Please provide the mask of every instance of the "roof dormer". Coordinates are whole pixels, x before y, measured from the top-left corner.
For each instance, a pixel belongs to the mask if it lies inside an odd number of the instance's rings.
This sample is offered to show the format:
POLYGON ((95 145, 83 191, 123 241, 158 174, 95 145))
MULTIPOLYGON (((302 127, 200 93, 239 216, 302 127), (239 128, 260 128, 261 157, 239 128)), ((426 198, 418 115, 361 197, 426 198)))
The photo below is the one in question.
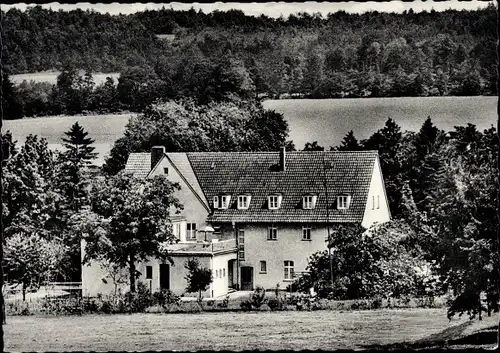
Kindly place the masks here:
POLYGON ((339 194, 341 195, 337 195, 336 201, 337 209, 342 210, 344 210, 349 209, 351 201, 351 196, 347 194, 339 194))
POLYGON ((273 210, 279 209, 281 206, 282 199, 282 195, 280 194, 272 194, 268 196, 268 209, 273 210))
POLYGON ((306 210, 310 209, 314 209, 316 206, 317 199, 317 195, 312 193, 308 193, 308 194, 303 195, 302 200, 302 208, 306 210))
POLYGON ((240 210, 244 210, 249 208, 250 203, 251 199, 251 195, 249 194, 240 194, 239 196, 238 194, 237 204, 237 208, 240 210))
POLYGON ((220 195, 214 196, 213 201, 213 208, 216 209, 228 209, 230 204, 231 196, 232 195, 227 194, 224 194, 220 195))

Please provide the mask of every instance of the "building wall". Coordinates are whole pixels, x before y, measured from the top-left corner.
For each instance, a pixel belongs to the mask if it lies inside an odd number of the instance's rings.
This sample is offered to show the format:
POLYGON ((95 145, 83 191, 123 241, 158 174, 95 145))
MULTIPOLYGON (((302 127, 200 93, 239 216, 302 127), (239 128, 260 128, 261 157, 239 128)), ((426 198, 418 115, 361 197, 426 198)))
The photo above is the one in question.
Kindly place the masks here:
MULTIPOLYGON (((164 175, 164 168, 168 168, 168 172, 167 179, 172 182, 178 183, 182 189, 176 191, 174 195, 178 198, 180 202, 184 207, 180 214, 182 216, 186 219, 186 223, 196 223, 196 228, 199 230, 205 227, 208 214, 207 210, 202 203, 196 196, 181 176, 180 176, 167 158, 163 158, 157 167, 151 172, 151 176, 160 175, 164 175)), ((191 239, 186 239, 186 229, 184 224, 181 238, 181 242, 190 241, 194 241, 191 239)), ((203 236, 202 232, 197 232, 197 236, 200 240, 203 236)))
POLYGON ((327 232, 326 225, 320 224, 311 224, 311 241, 302 240, 302 225, 298 224, 287 224, 284 223, 276 225, 278 229, 277 240, 267 240, 268 224, 257 224, 237 225, 239 229, 245 229, 245 259, 240 261, 240 266, 249 266, 253 267, 253 287, 262 286, 267 289, 275 288, 278 283, 281 289, 285 289, 292 281, 284 281, 284 261, 294 261, 294 270, 296 273, 305 271, 309 258, 313 253, 327 249, 326 244, 327 232), (266 273, 260 273, 260 261, 266 261, 267 269, 266 273))
POLYGON ((216 255, 212 258, 212 263, 213 281, 210 290, 213 291, 213 297, 221 296, 227 294, 229 285, 229 261, 237 258, 235 253, 228 254, 216 255), (220 272, 219 273, 219 277, 216 276, 216 271, 220 272))
MULTIPOLYGON (((187 261, 193 257, 191 256, 182 256, 172 255, 173 265, 168 260, 163 262, 158 259, 151 259, 138 265, 136 269, 142 273, 139 279, 141 281, 147 283, 151 282, 151 288, 153 292, 160 290, 160 264, 164 263, 170 265, 170 290, 177 295, 192 296, 196 296, 197 293, 186 293, 187 282, 186 277, 189 271, 184 267, 187 261), (152 266, 152 280, 146 280, 146 266, 152 266)), ((197 256, 201 266, 208 268, 211 266, 211 256, 197 256)), ((204 297, 210 297, 210 289, 203 293, 204 297)))
POLYGON ((382 223, 390 220, 390 212, 387 198, 384 186, 383 179, 378 158, 374 166, 374 167, 369 189, 366 207, 362 224, 363 227, 368 228, 376 222, 382 223))

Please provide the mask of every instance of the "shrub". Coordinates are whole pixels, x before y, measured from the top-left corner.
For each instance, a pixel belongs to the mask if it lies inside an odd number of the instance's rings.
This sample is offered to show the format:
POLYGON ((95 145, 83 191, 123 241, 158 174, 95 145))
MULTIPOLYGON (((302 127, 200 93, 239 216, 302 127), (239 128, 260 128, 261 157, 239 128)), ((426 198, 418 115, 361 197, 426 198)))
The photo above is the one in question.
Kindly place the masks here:
POLYGON ((144 312, 147 308, 153 304, 152 296, 149 290, 145 284, 139 281, 136 292, 134 293, 127 292, 125 296, 130 312, 144 312))
POLYGON ((261 307, 262 305, 266 303, 265 293, 265 289, 262 287, 258 286, 251 295, 250 298, 250 303, 252 307, 257 309, 261 307))
POLYGON ((382 307, 383 305, 383 303, 382 298, 378 297, 371 301, 371 308, 374 309, 378 309, 382 307))
POLYGON ((250 311, 252 309, 252 305, 251 301, 247 300, 245 300, 240 303, 240 307, 245 311, 250 311))
POLYGON ((179 305, 181 301, 181 300, 180 296, 176 295, 171 291, 167 289, 163 289, 154 293, 153 294, 153 305, 157 304, 158 305, 167 309, 168 309, 173 305, 179 305))
POLYGON ((270 298, 267 300, 267 304, 272 311, 286 310, 284 309, 286 309, 284 300, 280 297, 279 296, 270 298))

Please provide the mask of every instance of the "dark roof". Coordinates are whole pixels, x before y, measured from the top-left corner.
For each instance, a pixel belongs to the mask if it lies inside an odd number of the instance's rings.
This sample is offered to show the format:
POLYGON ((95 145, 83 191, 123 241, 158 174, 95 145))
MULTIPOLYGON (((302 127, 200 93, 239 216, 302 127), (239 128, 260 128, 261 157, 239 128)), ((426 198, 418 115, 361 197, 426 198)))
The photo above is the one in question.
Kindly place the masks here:
POLYGON ((223 222, 325 222, 327 218, 326 198, 324 182, 325 165, 329 205, 329 221, 334 222, 362 222, 374 165, 377 158, 377 151, 343 152, 336 151, 328 152, 302 152, 286 152, 286 171, 279 171, 279 152, 200 152, 186 153, 203 192, 211 205, 214 196, 222 194, 232 194, 230 208, 225 210, 214 210, 208 220, 215 223, 223 222), (309 193, 318 194, 316 206, 313 210, 302 210, 302 196, 309 193), (274 193, 282 193, 282 202, 279 210, 269 210, 267 206, 267 196, 274 193), (347 194, 351 196, 351 204, 348 210, 337 210, 335 203, 336 195, 347 194), (245 210, 236 209, 237 194, 248 194, 252 196, 249 208, 245 210))
POLYGON ((149 173, 151 169, 151 153, 131 153, 128 158, 125 168, 125 171, 132 174, 134 177, 141 178, 145 178, 149 173))

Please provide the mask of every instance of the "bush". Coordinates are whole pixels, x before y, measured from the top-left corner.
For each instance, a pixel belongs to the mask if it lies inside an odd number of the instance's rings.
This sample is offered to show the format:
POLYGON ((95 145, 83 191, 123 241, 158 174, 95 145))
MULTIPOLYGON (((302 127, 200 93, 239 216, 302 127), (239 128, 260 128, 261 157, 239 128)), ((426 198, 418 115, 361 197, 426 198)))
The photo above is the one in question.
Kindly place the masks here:
POLYGON ((273 297, 268 299, 267 302, 267 304, 272 311, 277 311, 284 310, 286 309, 285 302, 281 297, 277 296, 278 297, 273 297))
POLYGON ((243 301, 240 304, 241 309, 243 309, 245 311, 250 311, 252 309, 252 305, 251 301, 247 300, 243 301))
POLYGON ((163 289, 154 293, 153 294, 153 305, 158 305, 167 309, 168 309, 173 305, 179 305, 181 301, 181 300, 180 296, 176 295, 171 291, 167 289, 163 289))
POLYGON ((383 305, 383 303, 382 298, 378 297, 374 299, 373 299, 371 303, 371 309, 378 309, 382 307, 383 305))
POLYGON ((146 308, 147 308, 153 305, 153 299, 151 293, 145 284, 140 281, 137 286, 137 289, 135 293, 127 292, 125 296, 130 312, 145 312, 146 308))
POLYGON ((251 295, 250 298, 250 303, 252 307, 257 309, 261 307, 262 305, 266 303, 265 293, 265 289, 262 287, 258 286, 251 295))

